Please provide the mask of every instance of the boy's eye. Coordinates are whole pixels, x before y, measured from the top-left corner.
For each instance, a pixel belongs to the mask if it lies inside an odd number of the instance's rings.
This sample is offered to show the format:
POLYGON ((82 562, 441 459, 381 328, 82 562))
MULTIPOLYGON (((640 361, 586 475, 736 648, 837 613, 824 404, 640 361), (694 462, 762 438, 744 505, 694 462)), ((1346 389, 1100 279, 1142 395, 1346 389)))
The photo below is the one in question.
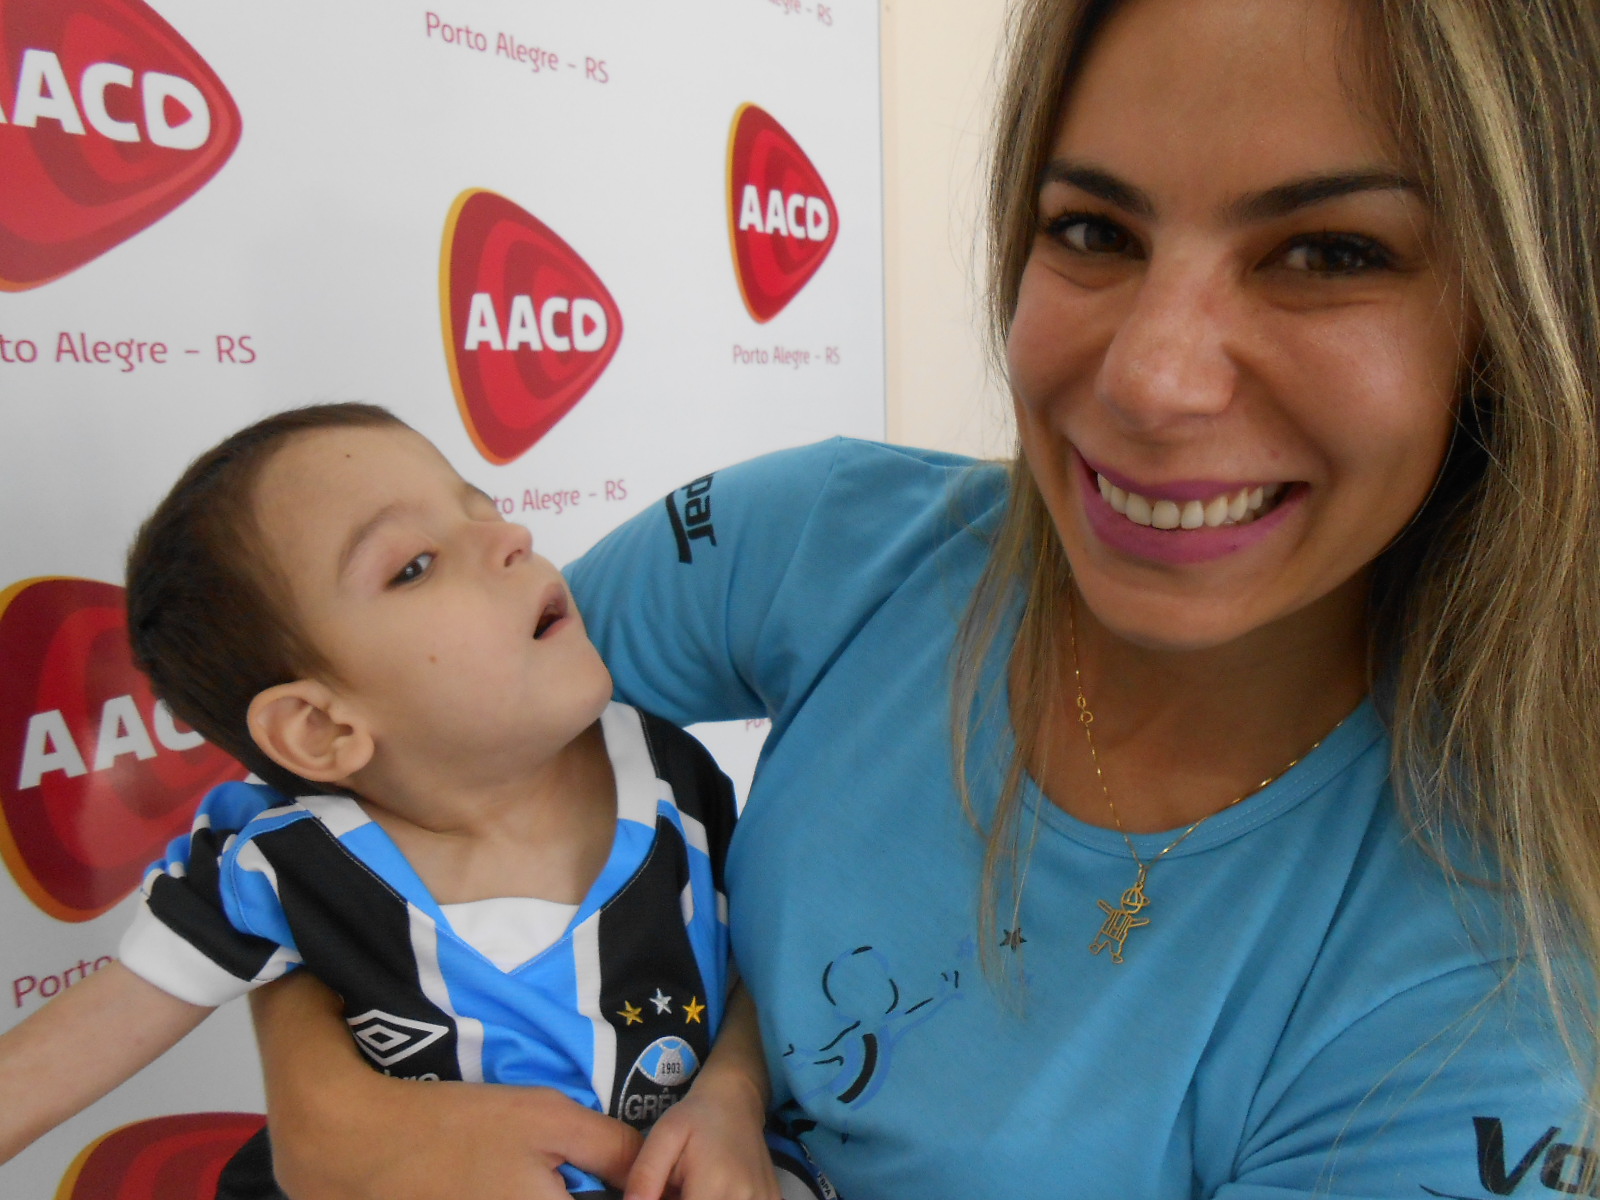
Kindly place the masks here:
POLYGON ((435 558, 434 554, 426 552, 415 557, 407 563, 390 581, 391 586, 409 583, 421 578, 430 568, 435 558))
POLYGON ((1050 221, 1046 228, 1047 234, 1070 249, 1082 254, 1125 254, 1134 248, 1133 240, 1127 230, 1110 220, 1090 214, 1067 213, 1050 221))
POLYGON ((1290 244, 1279 261, 1286 269, 1329 275, 1347 275, 1373 269, 1381 269, 1392 265, 1393 257, 1385 247, 1372 239, 1360 235, 1331 233, 1300 238, 1290 244))

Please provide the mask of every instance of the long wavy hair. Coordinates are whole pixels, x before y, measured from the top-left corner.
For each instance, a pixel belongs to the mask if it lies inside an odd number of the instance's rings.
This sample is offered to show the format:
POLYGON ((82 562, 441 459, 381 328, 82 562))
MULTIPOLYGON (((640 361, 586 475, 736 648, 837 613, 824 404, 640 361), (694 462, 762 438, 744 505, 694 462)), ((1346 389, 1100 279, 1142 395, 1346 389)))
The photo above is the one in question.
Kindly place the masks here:
MULTIPOLYGON (((1371 677, 1392 736, 1395 789, 1415 830, 1437 848, 1444 829, 1469 830, 1482 856, 1470 865, 1438 853, 1453 879, 1492 878, 1508 902, 1525 960, 1542 972, 1570 1050, 1591 1057, 1597 1025, 1592 986, 1570 987, 1569 964, 1600 974, 1600 435, 1600 6, 1585 0, 1355 0, 1374 78, 1385 82, 1390 127, 1464 264, 1464 285, 1481 324, 1481 340, 1459 405, 1458 429, 1439 484, 1417 520, 1377 564, 1372 600, 1371 677)), ((1019 820, 1025 764, 1038 761, 1066 634, 1071 573, 1049 515, 1019 451, 1010 470, 1010 501, 957 643, 953 713, 957 769, 968 811, 988 839, 979 918, 991 947, 1000 913, 1018 906, 1030 839, 1019 820), (982 695, 983 668, 1020 591, 1023 606, 1011 656, 1015 747, 994 810, 980 819, 970 791, 969 731, 993 697, 982 695)), ((1056 133, 1064 98, 1116 0, 1021 0, 1013 12, 991 158, 987 308, 994 359, 1001 365, 1024 269, 1038 226, 1038 182, 1056 133)))

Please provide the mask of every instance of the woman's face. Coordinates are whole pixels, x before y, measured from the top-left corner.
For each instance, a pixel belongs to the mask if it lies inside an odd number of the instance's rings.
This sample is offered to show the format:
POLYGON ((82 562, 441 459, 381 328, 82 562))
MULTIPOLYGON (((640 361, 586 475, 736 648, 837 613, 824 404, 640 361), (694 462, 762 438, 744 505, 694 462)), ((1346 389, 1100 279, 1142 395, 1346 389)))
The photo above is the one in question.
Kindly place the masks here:
POLYGON ((1090 608, 1102 623, 1138 644, 1178 649, 1221 645, 1343 591, 1364 595, 1368 566, 1424 503, 1447 450, 1470 333, 1453 252, 1375 116, 1379 107, 1357 68, 1357 32, 1346 0, 1129 0, 1103 27, 1069 96, 1039 192, 1040 223, 1023 276, 1008 351, 1021 443, 1090 608))

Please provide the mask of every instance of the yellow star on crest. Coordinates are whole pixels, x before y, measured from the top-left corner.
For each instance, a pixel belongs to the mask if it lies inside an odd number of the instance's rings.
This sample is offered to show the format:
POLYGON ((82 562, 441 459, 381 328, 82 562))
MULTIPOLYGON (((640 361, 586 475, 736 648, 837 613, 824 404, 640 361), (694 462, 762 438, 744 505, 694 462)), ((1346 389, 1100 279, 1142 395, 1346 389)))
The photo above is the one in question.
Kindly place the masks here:
POLYGON ((625 1001, 623 1009, 616 1014, 624 1017, 627 1025, 642 1023, 642 1008, 625 1001))
POLYGON ((698 1002, 697 997, 691 997, 690 1001, 682 1007, 686 1017, 686 1023, 701 1023, 701 1015, 704 1011, 706 1006, 698 1002))

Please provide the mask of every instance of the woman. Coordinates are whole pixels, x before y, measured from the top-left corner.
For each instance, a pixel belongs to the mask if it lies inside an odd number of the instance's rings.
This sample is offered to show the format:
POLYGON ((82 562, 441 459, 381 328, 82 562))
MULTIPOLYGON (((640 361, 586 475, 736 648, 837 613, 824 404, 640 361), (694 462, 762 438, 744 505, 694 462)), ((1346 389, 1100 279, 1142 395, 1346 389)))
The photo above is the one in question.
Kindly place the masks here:
MULTIPOLYGON (((770 713, 774 730, 728 867, 736 953, 760 1009, 776 1088, 820 1162, 846 1197, 1466 1195, 1589 1191, 1597 1161, 1579 1137, 1593 1060, 1587 982, 1600 937, 1595 520, 1600 301, 1595 289, 1600 15, 1577 1, 1036 0, 1018 16, 994 168, 992 310, 1016 400, 1021 455, 1008 475, 938 456, 840 442, 756 461, 695 485, 715 536, 677 542, 666 509, 653 509, 605 542, 572 572, 579 603, 626 699, 680 721, 770 713)), ((447 1109, 445 1142, 415 1152, 379 1135, 440 1110, 356 1066, 324 1024, 306 1041, 273 1009, 306 1007, 287 993, 265 1004, 269 1091, 293 1195, 388 1194, 552 1195, 546 1154, 619 1173, 630 1145, 544 1099, 463 1093, 447 1109), (308 1064, 351 1064, 319 1080, 308 1064)))

